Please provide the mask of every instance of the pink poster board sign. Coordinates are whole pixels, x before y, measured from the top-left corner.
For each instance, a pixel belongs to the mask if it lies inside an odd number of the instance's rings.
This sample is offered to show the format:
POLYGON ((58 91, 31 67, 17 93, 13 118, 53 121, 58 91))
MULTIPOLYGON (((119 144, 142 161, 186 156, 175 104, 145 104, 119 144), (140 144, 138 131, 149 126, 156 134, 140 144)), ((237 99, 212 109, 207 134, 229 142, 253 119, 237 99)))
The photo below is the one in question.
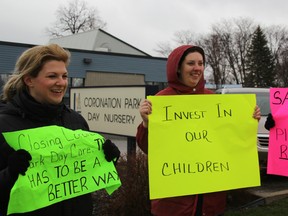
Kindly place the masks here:
POLYGON ((269 138, 268 164, 267 169, 267 174, 272 174, 284 176, 288 176, 288 88, 270 88, 270 104, 271 112, 275 121, 275 127, 270 129, 269 138))

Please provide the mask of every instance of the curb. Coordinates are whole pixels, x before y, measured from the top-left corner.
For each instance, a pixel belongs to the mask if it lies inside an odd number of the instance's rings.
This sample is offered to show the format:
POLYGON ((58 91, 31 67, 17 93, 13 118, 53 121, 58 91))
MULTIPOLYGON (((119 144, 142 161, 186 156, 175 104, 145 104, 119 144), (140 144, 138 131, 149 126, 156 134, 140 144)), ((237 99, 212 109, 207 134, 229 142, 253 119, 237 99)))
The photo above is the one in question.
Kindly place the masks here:
POLYGON ((252 189, 247 191, 254 195, 258 197, 260 198, 258 199, 264 200, 264 204, 269 204, 280 199, 287 198, 288 196, 288 190, 271 191, 259 190, 252 189))

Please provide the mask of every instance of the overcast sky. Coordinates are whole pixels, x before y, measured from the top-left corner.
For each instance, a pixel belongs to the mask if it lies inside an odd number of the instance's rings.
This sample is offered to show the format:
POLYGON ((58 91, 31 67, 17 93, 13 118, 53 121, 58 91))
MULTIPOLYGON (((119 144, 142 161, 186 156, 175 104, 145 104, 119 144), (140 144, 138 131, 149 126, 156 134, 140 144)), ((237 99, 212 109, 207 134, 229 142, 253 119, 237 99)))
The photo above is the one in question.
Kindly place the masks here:
MULTIPOLYGON (((210 31, 212 25, 224 19, 239 18, 249 18, 262 26, 278 25, 288 27, 288 0, 190 0, 90 0, 86 0, 89 6, 95 7, 98 11, 100 16, 107 24, 105 31, 149 54, 156 56, 154 50, 159 42, 172 41, 174 33, 178 31, 185 30, 195 31, 196 34, 204 34, 210 31)), ((50 27, 56 21, 56 17, 55 13, 60 5, 67 5, 68 0, 0 0, 0 41, 18 42, 32 44, 45 44, 49 41, 49 37, 45 34, 45 28, 50 27)))

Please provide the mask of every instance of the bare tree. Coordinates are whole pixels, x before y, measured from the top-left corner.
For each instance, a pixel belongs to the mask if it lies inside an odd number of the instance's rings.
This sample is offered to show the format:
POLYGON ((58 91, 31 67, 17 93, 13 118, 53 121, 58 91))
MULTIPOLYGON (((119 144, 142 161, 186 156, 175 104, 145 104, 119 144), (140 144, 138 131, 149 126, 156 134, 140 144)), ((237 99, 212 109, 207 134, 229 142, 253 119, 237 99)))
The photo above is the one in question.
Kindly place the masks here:
POLYGON ((288 51, 288 31, 286 27, 282 27, 277 25, 273 25, 268 27, 264 29, 268 43, 268 45, 272 53, 276 66, 275 65, 276 78, 276 82, 279 86, 283 86, 283 87, 288 85, 288 67, 287 69, 288 61, 287 55, 288 51))
POLYGON ((272 25, 262 30, 266 33, 265 34, 268 42, 268 45, 275 59, 277 57, 283 48, 283 47, 287 46, 288 35, 288 31, 287 28, 276 25, 272 25))
POLYGON ((198 39, 197 38, 195 35, 195 34, 188 30, 182 30, 174 33, 173 38, 173 43, 167 42, 159 42, 156 49, 153 50, 158 53, 162 56, 164 57, 168 57, 168 56, 173 49, 178 46, 183 45, 189 44, 193 45, 197 44, 194 42, 198 39))
POLYGON ((224 61, 225 61, 223 54, 223 50, 221 46, 221 38, 216 34, 211 34, 207 36, 204 36, 200 39, 199 39, 198 43, 205 51, 207 58, 207 59, 206 63, 211 67, 212 71, 212 76, 215 84, 217 88, 223 84, 225 84, 225 80, 227 79, 227 73, 224 61))
MULTIPOLYGON (((252 40, 252 36, 258 25, 251 18, 242 18, 240 17, 222 21, 214 24, 208 34, 201 36, 195 36, 194 31, 187 30, 177 31, 174 35, 174 37, 171 42, 159 43, 158 47, 155 51, 167 57, 174 47, 184 44, 199 45, 203 47, 207 56, 207 68, 211 73, 209 80, 214 82, 217 86, 225 84, 244 84, 248 74, 247 67, 247 54, 252 40)), ((280 86, 288 86, 288 59, 287 55, 288 51, 288 31, 285 27, 275 26, 270 26, 264 30, 268 42, 268 46, 272 53, 273 58, 276 64, 275 70, 276 70, 275 82, 280 86)))
POLYGON ((286 87, 288 84, 288 47, 287 47, 282 50, 284 51, 279 52, 279 60, 280 61, 276 62, 276 69, 277 79, 276 81, 279 86, 286 87))
MULTIPOLYGON (((232 23, 225 20, 221 23, 213 24, 212 29, 212 34, 216 36, 217 36, 219 43, 218 47, 219 51, 219 56, 221 56, 221 63, 219 60, 219 66, 218 66, 220 71, 223 71, 221 77, 219 77, 221 82, 217 81, 221 84, 228 84, 226 83, 232 80, 236 81, 237 84, 239 84, 238 74, 237 74, 234 62, 237 61, 237 56, 234 51, 233 36, 233 34, 232 23), (222 70, 225 68, 225 71, 222 70)), ((207 49, 213 49, 213 47, 211 47, 207 49)), ((220 72, 216 72, 220 74, 222 73, 220 72)), ((215 83, 216 85, 216 80, 215 83)))
POLYGON ((105 28, 106 24, 98 15, 97 9, 87 5, 86 1, 76 0, 71 0, 67 6, 60 6, 56 13, 57 20, 51 28, 45 28, 48 34, 53 37, 58 37, 67 35, 74 34, 91 30, 98 28, 105 28))
POLYGON ((168 57, 168 56, 171 52, 172 50, 170 42, 161 42, 157 44, 157 48, 153 50, 162 56, 164 57, 168 57))
MULTIPOLYGON (((218 35, 221 39, 221 48, 223 49, 225 61, 224 64, 227 64, 225 68, 228 70, 227 74, 231 75, 227 77, 230 83, 232 75, 233 83, 240 84, 244 82, 246 75, 246 57, 247 51, 251 41, 252 34, 255 28, 253 21, 247 18, 240 18, 238 19, 223 20, 221 23, 217 23, 212 26, 213 33, 218 35)), ((224 67, 224 65, 221 66, 224 67)))
POLYGON ((239 79, 239 83, 243 83, 247 74, 246 69, 246 64, 247 60, 246 56, 250 45, 251 43, 253 33, 256 27, 256 25, 253 20, 252 20, 248 18, 240 18, 238 19, 234 19, 234 24, 235 26, 233 39, 234 41, 234 51, 235 61, 234 63, 237 69, 236 73, 238 73, 239 79))
POLYGON ((194 33, 188 30, 180 30, 182 31, 178 31, 174 33, 174 41, 175 41, 177 45, 190 44, 192 45, 195 41, 195 37, 196 37, 194 33))

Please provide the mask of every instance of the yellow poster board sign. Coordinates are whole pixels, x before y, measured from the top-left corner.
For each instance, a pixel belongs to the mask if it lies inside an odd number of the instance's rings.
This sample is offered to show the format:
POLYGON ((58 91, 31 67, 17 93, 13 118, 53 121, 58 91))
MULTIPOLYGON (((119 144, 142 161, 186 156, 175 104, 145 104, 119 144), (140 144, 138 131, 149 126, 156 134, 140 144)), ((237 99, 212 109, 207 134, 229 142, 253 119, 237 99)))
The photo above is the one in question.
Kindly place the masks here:
POLYGON ((148 154, 150 195, 150 199, 180 196, 220 191, 232 189, 256 186, 260 186, 260 177, 257 147, 257 130, 258 122, 252 117, 256 103, 256 98, 254 94, 228 94, 226 95, 205 95, 149 96, 148 98, 152 103, 152 113, 149 117, 148 154))

